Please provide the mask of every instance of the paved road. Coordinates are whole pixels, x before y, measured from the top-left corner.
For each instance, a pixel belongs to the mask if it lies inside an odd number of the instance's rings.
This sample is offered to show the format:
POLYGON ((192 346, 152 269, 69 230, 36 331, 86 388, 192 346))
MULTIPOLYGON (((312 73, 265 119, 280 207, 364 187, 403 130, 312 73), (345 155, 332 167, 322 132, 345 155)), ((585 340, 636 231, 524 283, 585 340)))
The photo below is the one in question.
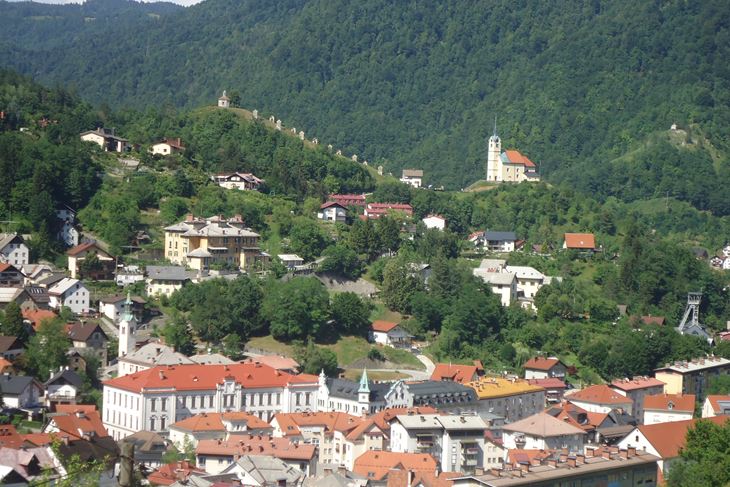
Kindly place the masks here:
POLYGON ((422 363, 423 363, 426 368, 426 374, 427 372, 429 378, 433 373, 435 369, 435 365, 431 360, 430 358, 425 355, 421 354, 419 354, 415 357, 422 363))

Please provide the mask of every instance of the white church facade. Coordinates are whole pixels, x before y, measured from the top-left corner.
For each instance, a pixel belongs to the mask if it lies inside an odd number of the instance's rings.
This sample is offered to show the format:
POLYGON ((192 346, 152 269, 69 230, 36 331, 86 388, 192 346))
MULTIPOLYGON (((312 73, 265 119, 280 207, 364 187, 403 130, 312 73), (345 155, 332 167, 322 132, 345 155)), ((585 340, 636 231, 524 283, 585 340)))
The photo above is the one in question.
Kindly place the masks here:
POLYGON ((495 126, 494 134, 489 138, 486 180, 490 182, 510 182, 539 181, 540 177, 537 171, 537 166, 527 157, 516 150, 506 150, 502 153, 501 144, 501 140, 497 134, 495 126))

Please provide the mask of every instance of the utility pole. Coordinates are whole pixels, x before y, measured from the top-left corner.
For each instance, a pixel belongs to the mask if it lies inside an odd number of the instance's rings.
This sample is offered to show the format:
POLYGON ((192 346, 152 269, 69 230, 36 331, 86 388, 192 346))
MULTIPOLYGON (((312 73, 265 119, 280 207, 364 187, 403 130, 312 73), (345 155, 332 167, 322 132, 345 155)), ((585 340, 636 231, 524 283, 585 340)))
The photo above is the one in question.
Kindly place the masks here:
POLYGON ((122 487, 134 487, 134 444, 131 442, 122 442, 120 463, 119 486, 122 487))

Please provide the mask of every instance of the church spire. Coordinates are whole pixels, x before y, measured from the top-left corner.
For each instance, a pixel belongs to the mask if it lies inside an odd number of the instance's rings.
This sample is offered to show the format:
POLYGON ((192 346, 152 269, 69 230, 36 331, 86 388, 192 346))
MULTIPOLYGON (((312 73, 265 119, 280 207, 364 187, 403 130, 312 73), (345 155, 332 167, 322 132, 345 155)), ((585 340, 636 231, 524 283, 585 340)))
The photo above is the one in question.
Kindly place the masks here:
POLYGON ((495 115, 494 120, 494 125, 493 136, 496 137, 498 136, 497 131, 497 115, 495 115))
POLYGON ((363 373, 360 380, 359 386, 358 393, 369 393, 370 391, 369 387, 369 383, 367 375, 367 370, 363 368, 363 373))

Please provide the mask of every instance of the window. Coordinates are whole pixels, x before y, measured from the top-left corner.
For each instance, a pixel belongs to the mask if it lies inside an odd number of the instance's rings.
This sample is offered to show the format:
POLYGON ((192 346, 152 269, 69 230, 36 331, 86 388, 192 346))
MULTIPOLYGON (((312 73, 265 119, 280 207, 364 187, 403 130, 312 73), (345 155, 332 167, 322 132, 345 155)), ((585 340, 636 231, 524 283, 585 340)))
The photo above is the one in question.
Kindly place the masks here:
POLYGON ((151 406, 150 410, 152 411, 156 411, 156 399, 154 398, 153 397, 150 401, 151 406))
POLYGON ((167 409, 167 398, 161 398, 161 411, 166 411, 167 409))
POLYGON ((150 431, 155 431, 156 422, 156 418, 154 416, 150 418, 150 431))

